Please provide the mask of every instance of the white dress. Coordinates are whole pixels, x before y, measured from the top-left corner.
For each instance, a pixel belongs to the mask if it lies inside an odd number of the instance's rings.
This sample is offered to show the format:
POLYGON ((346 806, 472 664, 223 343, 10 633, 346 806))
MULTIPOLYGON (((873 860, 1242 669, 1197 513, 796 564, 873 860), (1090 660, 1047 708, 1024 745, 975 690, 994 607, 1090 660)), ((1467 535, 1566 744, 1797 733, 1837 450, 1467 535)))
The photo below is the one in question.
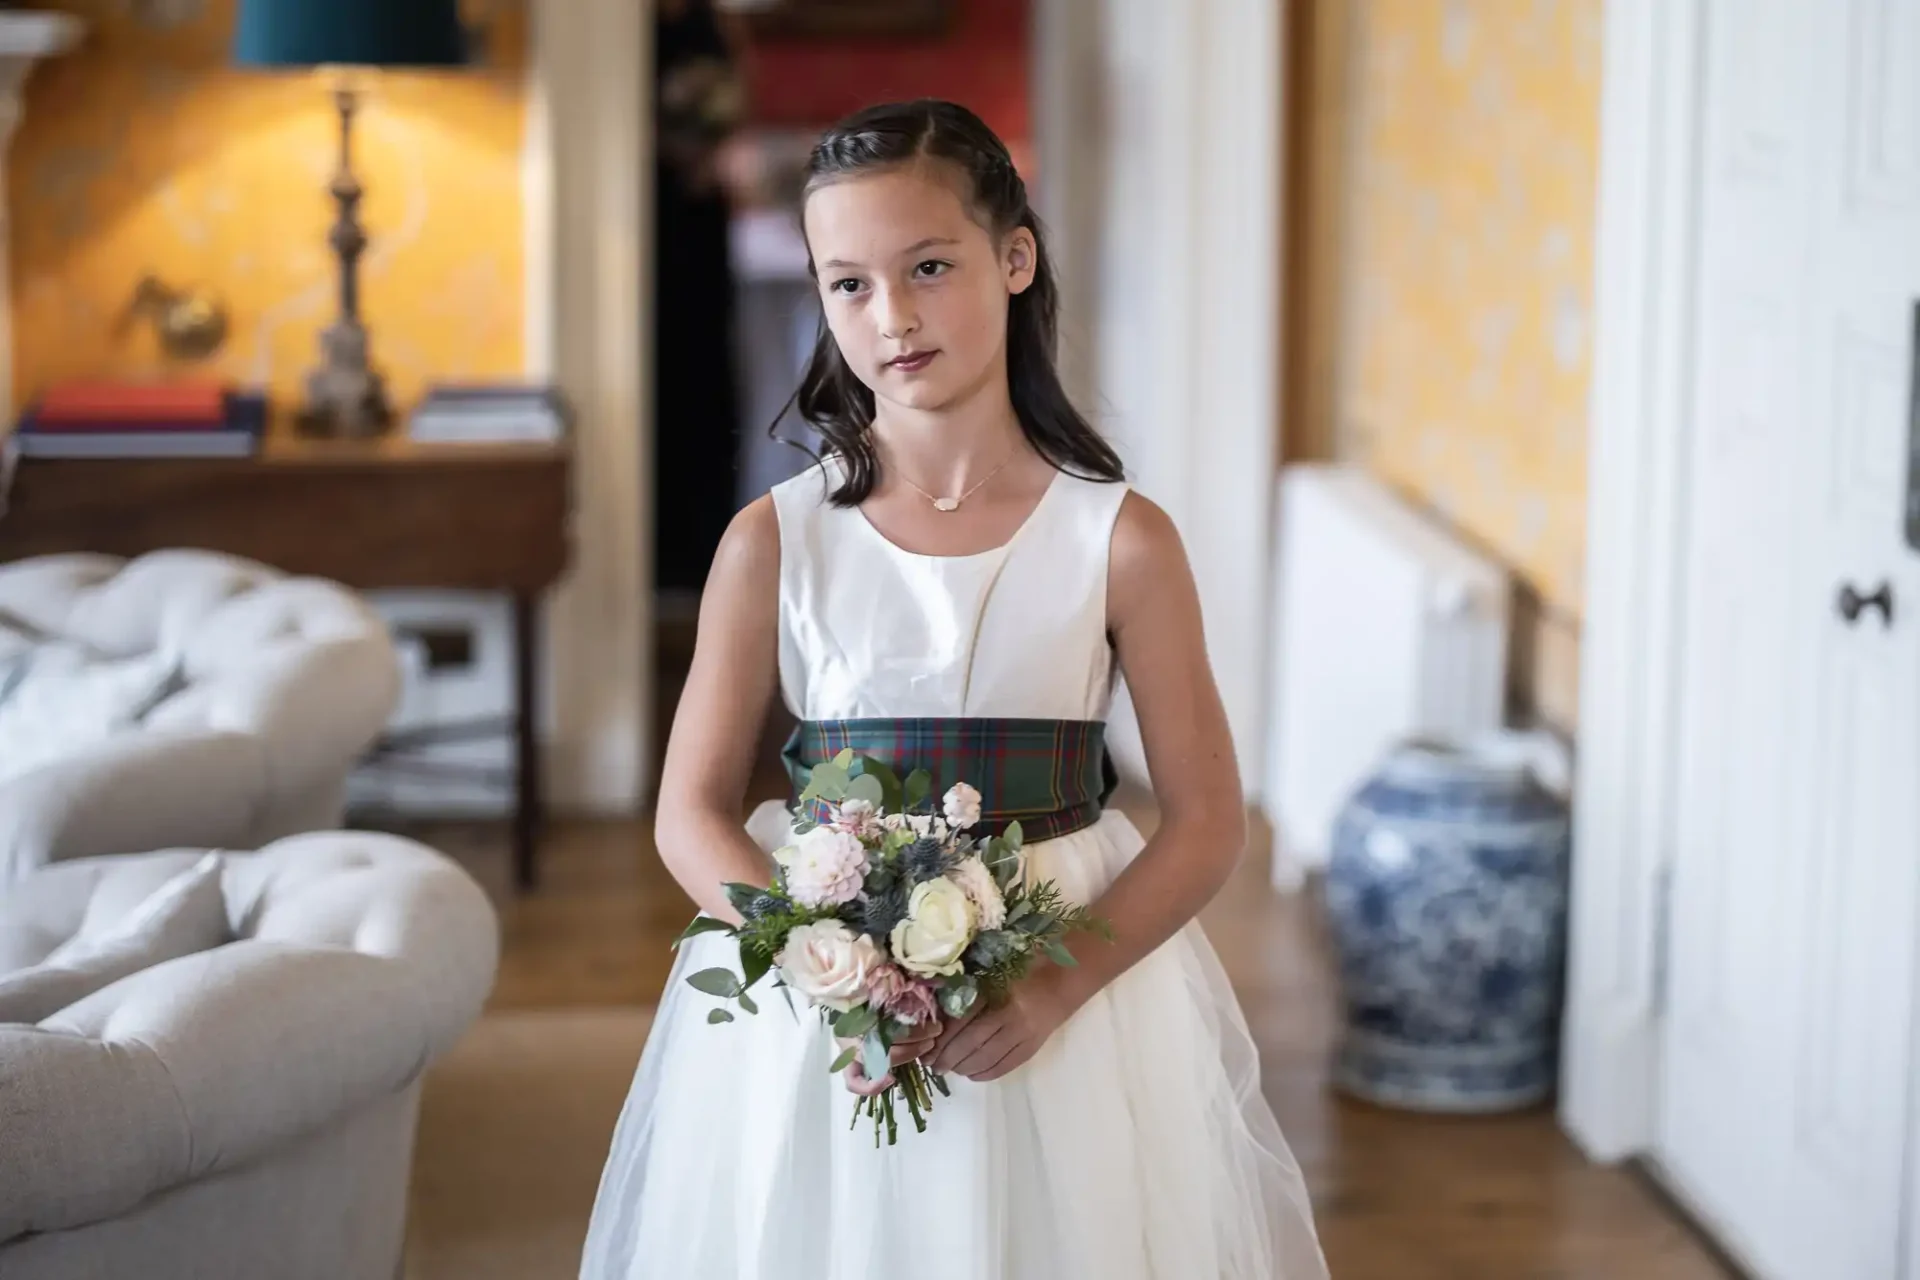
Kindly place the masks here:
MULTIPOLYGON (((870 1120, 852 1126, 854 1098, 828 1069, 836 1051, 817 1015, 768 993, 757 1015, 709 1026, 714 999, 685 984, 686 973, 740 962, 732 940, 708 934, 681 949, 612 1143, 584 1251, 585 1280, 1311 1280, 1326 1277, 1301 1174, 1260 1091, 1256 1050, 1222 968, 1199 927, 1191 924, 1085 1004, 1028 1063, 995 1083, 952 1077, 920 1134, 902 1116, 898 1145, 876 1147, 870 1120)), ((1108 544, 1126 488, 1061 474, 1009 543, 979 556, 929 557, 900 550, 857 510, 832 507, 822 472, 813 468, 772 491, 781 533, 779 676, 786 703, 799 719, 938 716, 1105 719, 1116 675, 1105 627, 1108 544)), ((1109 809, 1094 826, 1028 847, 1032 875, 1057 881, 1074 900, 1092 901, 1143 848, 1130 820, 1109 809)), ((789 840, 787 808, 771 801, 752 813, 748 829, 768 851, 789 840)))

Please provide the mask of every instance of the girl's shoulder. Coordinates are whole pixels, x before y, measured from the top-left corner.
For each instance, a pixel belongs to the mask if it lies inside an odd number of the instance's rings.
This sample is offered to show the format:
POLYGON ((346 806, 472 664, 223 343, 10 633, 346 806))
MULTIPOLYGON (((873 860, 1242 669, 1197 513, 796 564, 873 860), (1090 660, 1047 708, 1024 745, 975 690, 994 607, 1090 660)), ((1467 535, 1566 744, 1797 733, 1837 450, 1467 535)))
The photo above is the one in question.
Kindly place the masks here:
POLYGON ((1171 580, 1190 581, 1193 574, 1178 527, 1164 509, 1131 487, 1121 486, 1125 491, 1117 497, 1109 550, 1109 583, 1123 599, 1134 596, 1150 599, 1153 585, 1171 580))

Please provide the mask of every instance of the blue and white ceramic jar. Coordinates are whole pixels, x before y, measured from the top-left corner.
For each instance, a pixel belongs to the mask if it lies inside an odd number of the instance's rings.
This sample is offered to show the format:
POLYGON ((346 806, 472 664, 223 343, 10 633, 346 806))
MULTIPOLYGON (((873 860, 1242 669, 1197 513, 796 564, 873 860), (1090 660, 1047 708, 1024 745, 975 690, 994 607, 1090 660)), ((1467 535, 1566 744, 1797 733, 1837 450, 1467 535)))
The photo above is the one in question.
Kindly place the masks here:
POLYGON ((1335 824, 1326 895, 1341 980, 1344 1022, 1335 1075, 1339 1088, 1381 1104, 1431 1111, 1488 1112, 1525 1107, 1547 1097, 1554 1084, 1563 982, 1571 825, 1565 804, 1538 781, 1525 738, 1502 735, 1473 743, 1415 742, 1394 750, 1348 802, 1335 824))

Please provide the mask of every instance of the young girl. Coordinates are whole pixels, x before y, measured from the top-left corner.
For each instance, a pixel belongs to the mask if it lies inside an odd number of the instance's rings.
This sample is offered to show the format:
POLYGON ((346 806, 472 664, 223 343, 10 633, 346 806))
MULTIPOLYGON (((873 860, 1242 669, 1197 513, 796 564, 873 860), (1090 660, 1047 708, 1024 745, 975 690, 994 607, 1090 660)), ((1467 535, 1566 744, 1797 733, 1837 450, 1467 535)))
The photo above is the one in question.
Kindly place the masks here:
POLYGON ((1245 843, 1243 802, 1226 719, 1208 666, 1195 587, 1174 527, 1161 511, 1125 486, 1119 459, 1070 405, 1053 370, 1056 292, 1038 222, 1005 147, 974 115, 950 103, 921 102, 868 109, 829 131, 812 155, 803 222, 827 323, 797 401, 827 442, 826 459, 740 514, 725 537, 703 598, 698 643, 669 744, 656 827, 663 859, 703 912, 737 922, 722 882, 768 883, 771 851, 790 842, 787 808, 775 801, 738 820, 764 714, 777 687, 801 723, 787 752, 797 777, 825 756, 823 725, 905 772, 899 724, 965 741, 996 770, 957 767, 935 789, 966 780, 984 790, 982 830, 995 830, 996 788, 1040 743, 1039 776, 1062 794, 1058 813, 1026 821, 1028 869, 1111 923, 1114 940, 1075 936, 1076 966, 1037 965, 1003 1006, 939 1024, 893 1053, 948 1073, 953 1095, 937 1100, 926 1131, 877 1148, 870 1127, 850 1128, 854 1097, 888 1082, 828 1072, 839 1051, 825 1025, 775 999, 730 1025, 707 1025, 713 1000, 684 983, 694 969, 739 962, 726 936, 706 934, 683 946, 616 1133, 586 1243, 582 1276, 599 1280, 1310 1280, 1326 1276, 1301 1175, 1261 1094, 1256 1052, 1225 976, 1193 917, 1227 879, 1245 843), (1113 787, 1100 725, 1121 673, 1135 703, 1162 819, 1151 842, 1103 802, 1113 787))

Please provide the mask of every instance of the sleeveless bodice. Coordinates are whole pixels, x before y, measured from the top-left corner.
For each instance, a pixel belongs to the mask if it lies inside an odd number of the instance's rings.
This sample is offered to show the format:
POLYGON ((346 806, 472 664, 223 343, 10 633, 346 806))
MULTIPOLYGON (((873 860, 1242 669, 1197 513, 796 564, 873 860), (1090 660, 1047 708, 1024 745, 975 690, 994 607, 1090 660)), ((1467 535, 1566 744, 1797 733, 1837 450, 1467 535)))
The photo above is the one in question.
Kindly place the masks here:
POLYGON ((1004 545, 977 555, 942 557, 911 553, 890 542, 858 508, 837 508, 826 500, 840 472, 831 460, 773 488, 780 529, 780 674, 783 697, 792 713, 803 721, 867 718, 974 717, 1102 721, 1108 714, 1116 670, 1106 628, 1108 549, 1126 487, 1058 473, 1028 519, 1004 545))

